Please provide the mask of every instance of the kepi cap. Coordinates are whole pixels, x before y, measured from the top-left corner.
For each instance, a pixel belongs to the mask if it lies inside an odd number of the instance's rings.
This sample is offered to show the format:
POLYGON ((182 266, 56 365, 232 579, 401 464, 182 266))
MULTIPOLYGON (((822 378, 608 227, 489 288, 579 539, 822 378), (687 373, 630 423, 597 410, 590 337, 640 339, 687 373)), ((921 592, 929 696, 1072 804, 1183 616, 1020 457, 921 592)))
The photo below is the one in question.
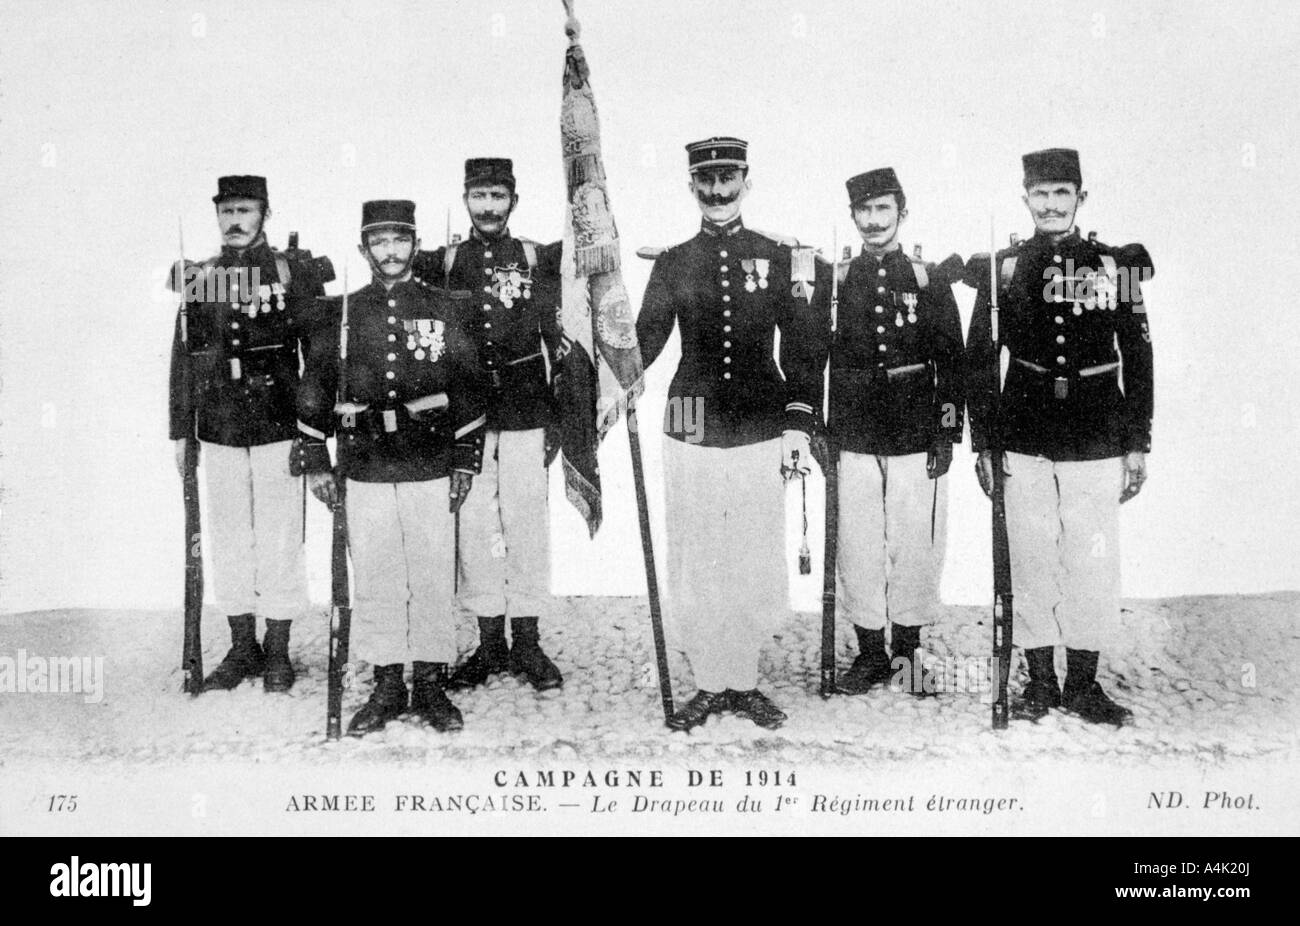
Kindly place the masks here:
POLYGON ((851 207, 863 201, 890 193, 902 194, 903 190, 893 169, 889 167, 885 167, 861 173, 845 181, 851 207))
POLYGON ((747 155, 748 142, 739 138, 727 136, 711 138, 686 145, 689 171, 693 173, 700 170, 716 167, 725 167, 748 168, 747 155))
POLYGON ((215 205, 227 199, 244 198, 260 200, 265 204, 269 204, 266 181, 265 177, 249 175, 234 175, 220 177, 218 181, 218 193, 211 198, 215 205))
POLYGON ((1026 187, 1034 183, 1052 181, 1071 181, 1080 186, 1082 185, 1081 171, 1078 150, 1065 148, 1052 148, 1033 152, 1023 155, 1024 183, 1026 187))
POLYGON ((516 180, 513 174, 512 160, 507 158, 480 157, 467 159, 465 163, 465 188, 478 184, 501 184, 507 186, 513 194, 516 184, 516 180))
POLYGON ((415 229, 415 203, 409 200, 376 200, 363 203, 361 233, 377 228, 392 226, 415 229))

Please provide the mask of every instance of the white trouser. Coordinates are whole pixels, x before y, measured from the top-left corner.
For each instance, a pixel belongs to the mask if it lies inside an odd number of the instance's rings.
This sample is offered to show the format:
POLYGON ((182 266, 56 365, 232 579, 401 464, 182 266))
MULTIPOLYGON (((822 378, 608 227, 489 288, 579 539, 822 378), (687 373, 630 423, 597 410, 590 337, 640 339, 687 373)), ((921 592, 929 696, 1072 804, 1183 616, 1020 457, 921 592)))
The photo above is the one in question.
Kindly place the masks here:
POLYGON ((856 625, 871 630, 883 629, 887 620, 901 626, 919 626, 935 620, 946 542, 947 476, 932 481, 926 473, 927 453, 890 456, 842 452, 839 461, 839 505, 837 565, 841 612, 856 625))
POLYGON ((271 620, 294 620, 309 608, 302 531, 303 480, 289 474, 289 441, 244 448, 202 442, 200 457, 207 489, 207 509, 203 528, 213 570, 212 584, 216 606, 228 615, 254 613, 271 620))
POLYGON ((781 450, 779 439, 742 447, 710 448, 664 438, 667 595, 673 628, 679 632, 698 688, 709 691, 748 690, 757 686, 760 649, 770 639, 776 619, 789 611, 785 533, 784 483, 780 474, 781 450))
POLYGON ((1118 511, 1122 482, 1122 462, 1116 458, 1091 461, 1055 462, 1039 457, 1006 453, 1005 495, 1014 605, 1013 643, 1028 649, 1062 644, 1075 649, 1098 651, 1113 638, 1118 622, 1119 568, 1118 511))
POLYGON ((548 474, 544 464, 544 428, 521 431, 486 431, 481 473, 476 478, 460 513, 460 604, 480 618, 502 615, 510 617, 540 616, 550 600, 550 529, 548 509, 548 474))
POLYGON ((373 665, 402 664, 415 661, 452 664, 456 656, 453 580, 454 575, 453 518, 448 509, 450 480, 444 479, 383 484, 348 481, 346 504, 349 541, 353 571, 353 617, 357 656, 373 665))

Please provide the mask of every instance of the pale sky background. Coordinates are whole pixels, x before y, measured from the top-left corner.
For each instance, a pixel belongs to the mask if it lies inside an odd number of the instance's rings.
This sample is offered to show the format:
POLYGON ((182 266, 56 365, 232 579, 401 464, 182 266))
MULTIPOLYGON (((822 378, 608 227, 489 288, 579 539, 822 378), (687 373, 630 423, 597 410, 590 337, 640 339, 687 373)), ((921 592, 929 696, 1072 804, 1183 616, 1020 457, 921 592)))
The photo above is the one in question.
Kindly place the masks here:
MULTIPOLYGON (((1089 198, 1079 223, 1108 243, 1145 242, 1157 270, 1147 292, 1156 361, 1156 420, 1148 486, 1122 517, 1124 594, 1142 597, 1300 588, 1296 355, 1299 350, 1295 95, 1300 79, 1300 8, 1284 3, 648 2, 577 0, 603 124, 606 165, 630 292, 638 303, 650 266, 632 255, 638 245, 674 243, 694 234, 699 214, 686 192, 684 143, 718 133, 749 138, 753 186, 746 221, 823 247, 857 240, 846 213, 843 179, 866 168, 894 165, 910 197, 905 241, 923 243, 928 258, 987 250, 990 208, 1000 237, 1033 229, 1020 201, 1020 154, 1047 146, 1079 147, 1089 198)), ((426 244, 441 244, 447 207, 459 232, 467 227, 459 201, 464 157, 513 156, 522 200, 511 229, 544 241, 559 237, 564 205, 558 123, 564 42, 561 2, 120 3, 8 2, 0 9, 0 173, 5 213, 0 242, 0 610, 179 605, 182 588, 182 497, 166 435, 167 361, 174 305, 161 286, 183 217, 189 258, 210 255, 219 245, 210 197, 220 173, 268 175, 276 246, 297 229, 304 245, 363 276, 354 245, 362 199, 393 196, 415 198, 426 244)), ((553 472, 554 592, 639 595, 644 589, 625 431, 620 427, 602 449, 607 524, 592 544, 553 472)), ((945 601, 977 604, 989 599, 988 509, 973 477, 968 443, 954 460, 945 601)), ((659 511, 659 412, 676 351, 653 367, 643 424, 653 506, 659 511)), ((309 560, 315 598, 328 598, 328 518, 313 500, 309 560)), ((796 601, 811 609, 819 599, 819 575, 795 585, 796 601)), ((820 548, 820 507, 813 504, 814 551, 820 548)))

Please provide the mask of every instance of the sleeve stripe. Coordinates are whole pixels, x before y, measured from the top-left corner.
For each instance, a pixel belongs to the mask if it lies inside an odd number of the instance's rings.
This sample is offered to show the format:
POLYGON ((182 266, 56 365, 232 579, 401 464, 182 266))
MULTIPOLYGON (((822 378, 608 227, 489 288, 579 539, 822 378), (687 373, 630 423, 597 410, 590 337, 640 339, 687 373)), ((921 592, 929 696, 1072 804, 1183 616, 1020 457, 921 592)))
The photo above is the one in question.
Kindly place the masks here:
POLYGON ((812 413, 812 408, 810 404, 799 402, 791 402, 786 405, 785 409, 787 412, 792 411, 798 411, 810 414, 812 413))
POLYGON ((326 440, 326 436, 323 432, 311 427, 299 419, 296 426, 300 432, 308 436, 322 440, 326 440))
POLYGON ((486 421, 486 414, 480 417, 456 430, 454 437, 458 439, 471 432, 485 425, 486 421))

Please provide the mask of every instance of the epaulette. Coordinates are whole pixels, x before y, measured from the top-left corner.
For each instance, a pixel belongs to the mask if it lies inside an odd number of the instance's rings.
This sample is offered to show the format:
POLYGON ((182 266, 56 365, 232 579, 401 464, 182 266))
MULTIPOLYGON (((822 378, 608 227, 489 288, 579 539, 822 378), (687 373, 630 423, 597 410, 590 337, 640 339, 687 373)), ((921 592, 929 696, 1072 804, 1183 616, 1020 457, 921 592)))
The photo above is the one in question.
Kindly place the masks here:
POLYGON ((1143 280, 1148 279, 1154 276, 1154 268, 1149 253, 1143 244, 1134 242, 1110 249, 1116 257, 1117 261, 1127 267, 1134 268, 1141 268, 1143 280))
POLYGON ((781 235, 746 226, 747 229, 775 243, 788 247, 800 247, 799 240, 793 237, 781 235))
POLYGON ((641 258, 649 260, 655 260, 670 251, 673 246, 644 246, 636 249, 636 255, 641 258))
POLYGON ((952 253, 939 264, 930 266, 931 276, 942 283, 948 285, 962 280, 966 264, 958 254, 952 253))

